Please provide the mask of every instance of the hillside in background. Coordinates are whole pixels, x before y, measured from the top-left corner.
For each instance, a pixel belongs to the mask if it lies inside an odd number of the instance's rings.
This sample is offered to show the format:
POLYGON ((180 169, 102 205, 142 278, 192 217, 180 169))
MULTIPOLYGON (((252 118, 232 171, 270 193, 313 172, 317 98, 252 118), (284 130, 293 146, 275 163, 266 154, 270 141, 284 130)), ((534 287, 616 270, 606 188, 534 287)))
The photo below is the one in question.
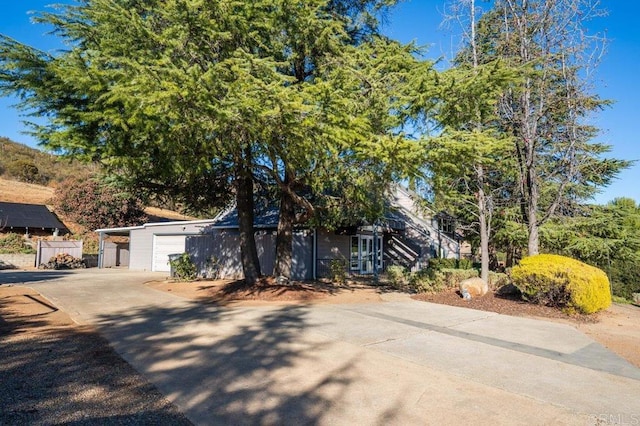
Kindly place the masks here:
MULTIPOLYGON (((35 184, 31 184, 2 178, 0 178, 0 201, 5 202, 32 204, 49 204, 54 195, 55 189, 50 187, 35 184)), ((194 220, 194 217, 181 214, 181 213, 157 207, 146 207, 145 211, 149 217, 149 222, 183 220, 194 220)), ((70 223, 61 216, 61 218, 65 224, 78 233, 77 225, 70 223)))
POLYGON ((69 177, 95 174, 98 170, 98 166, 86 164, 41 151, 13 141, 4 137, 0 137, 0 177, 21 182, 49 186, 53 186, 69 177))
POLYGON ((26 183, 8 179, 0 178, 0 201, 7 202, 31 204, 48 204, 50 199, 53 197, 55 188, 39 185, 26 183))
MULTIPOLYGON (((0 201, 31 204, 49 204, 54 195, 57 184, 72 176, 88 176, 95 175, 99 171, 97 165, 89 165, 44 152, 13 141, 4 137, 0 137, 0 201)), ((156 206, 150 206, 145 209, 150 221, 185 220, 191 220, 196 218, 156 206)), ((73 223, 69 224, 65 221, 66 225, 71 225, 70 229, 76 229, 73 223)))

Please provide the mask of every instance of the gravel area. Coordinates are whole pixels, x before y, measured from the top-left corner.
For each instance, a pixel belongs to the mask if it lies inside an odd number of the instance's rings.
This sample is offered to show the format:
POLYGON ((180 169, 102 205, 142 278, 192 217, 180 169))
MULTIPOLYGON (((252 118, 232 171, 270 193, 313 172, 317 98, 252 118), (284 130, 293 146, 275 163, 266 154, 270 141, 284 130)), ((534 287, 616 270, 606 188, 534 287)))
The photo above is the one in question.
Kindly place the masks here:
POLYGON ((117 354, 104 338, 91 329, 74 324, 67 315, 46 304, 37 294, 23 287, 0 285, 0 425, 49 425, 53 424, 92 425, 132 425, 143 424, 166 425, 187 425, 192 424, 161 393, 117 354))

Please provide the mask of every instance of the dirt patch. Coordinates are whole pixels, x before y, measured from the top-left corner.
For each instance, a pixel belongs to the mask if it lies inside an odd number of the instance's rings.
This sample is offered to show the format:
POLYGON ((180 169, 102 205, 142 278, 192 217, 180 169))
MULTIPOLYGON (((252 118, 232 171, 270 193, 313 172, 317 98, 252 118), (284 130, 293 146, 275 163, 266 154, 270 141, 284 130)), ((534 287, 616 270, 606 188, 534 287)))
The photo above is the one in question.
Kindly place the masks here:
POLYGON ((640 367, 640 306, 630 305, 623 305, 613 304, 612 306, 598 315, 599 321, 594 323, 589 323, 577 324, 576 328, 635 365, 640 367))
POLYGON ((0 290, 0 398, 0 424, 132 424, 187 425, 191 423, 160 392, 129 365, 113 350, 105 339, 89 327, 81 327, 71 321, 68 315, 51 305, 35 291, 25 287, 1 285, 0 290))
POLYGON ((168 219, 173 220, 197 220, 197 218, 192 216, 186 215, 176 212, 169 210, 156 207, 145 207, 145 212, 149 217, 147 222, 155 222, 164 220, 168 219))
POLYGON ((294 282, 286 284, 279 284, 271 277, 261 279, 256 286, 247 286, 243 280, 217 280, 185 282, 163 281, 155 281, 146 284, 150 287, 169 292, 189 299, 198 300, 207 303, 213 303, 225 305, 241 305, 271 304, 275 303, 284 304, 315 303, 373 303, 383 301, 381 295, 393 291, 385 287, 373 287, 363 282, 350 281, 343 285, 339 285, 328 282, 294 282))
POLYGON ((589 315, 569 315, 557 308, 533 304, 525 302, 515 295, 498 295, 494 292, 489 292, 484 296, 466 300, 462 298, 457 290, 447 290, 442 292, 430 294, 419 294, 411 297, 415 300, 424 301, 486 311, 494 312, 506 315, 555 320, 560 319, 569 321, 573 323, 598 322, 599 314, 589 315))

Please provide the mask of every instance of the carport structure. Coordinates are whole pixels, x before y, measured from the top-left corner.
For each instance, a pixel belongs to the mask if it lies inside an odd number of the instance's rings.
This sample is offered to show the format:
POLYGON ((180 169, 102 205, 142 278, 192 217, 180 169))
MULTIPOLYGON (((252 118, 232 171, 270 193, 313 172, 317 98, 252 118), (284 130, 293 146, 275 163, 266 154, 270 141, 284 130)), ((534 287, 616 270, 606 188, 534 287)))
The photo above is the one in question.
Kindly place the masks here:
POLYGON ((207 220, 179 221, 149 223, 139 226, 130 227, 106 228, 95 230, 99 235, 99 244, 98 267, 105 268, 119 266, 127 266, 133 270, 161 272, 169 272, 170 268, 168 262, 169 254, 184 253, 187 236, 200 234, 203 228, 214 223, 215 219, 205 219, 207 220))

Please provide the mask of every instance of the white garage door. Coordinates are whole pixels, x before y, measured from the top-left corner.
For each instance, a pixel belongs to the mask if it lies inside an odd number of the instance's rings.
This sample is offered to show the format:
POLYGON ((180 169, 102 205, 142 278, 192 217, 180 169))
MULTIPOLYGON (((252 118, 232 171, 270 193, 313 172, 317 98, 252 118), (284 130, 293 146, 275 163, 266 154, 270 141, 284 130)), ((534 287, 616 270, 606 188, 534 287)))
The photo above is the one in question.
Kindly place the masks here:
POLYGON ((177 254, 185 252, 185 245, 186 235, 154 235, 153 250, 153 261, 152 270, 157 271, 170 272, 169 257, 170 254, 177 254))

